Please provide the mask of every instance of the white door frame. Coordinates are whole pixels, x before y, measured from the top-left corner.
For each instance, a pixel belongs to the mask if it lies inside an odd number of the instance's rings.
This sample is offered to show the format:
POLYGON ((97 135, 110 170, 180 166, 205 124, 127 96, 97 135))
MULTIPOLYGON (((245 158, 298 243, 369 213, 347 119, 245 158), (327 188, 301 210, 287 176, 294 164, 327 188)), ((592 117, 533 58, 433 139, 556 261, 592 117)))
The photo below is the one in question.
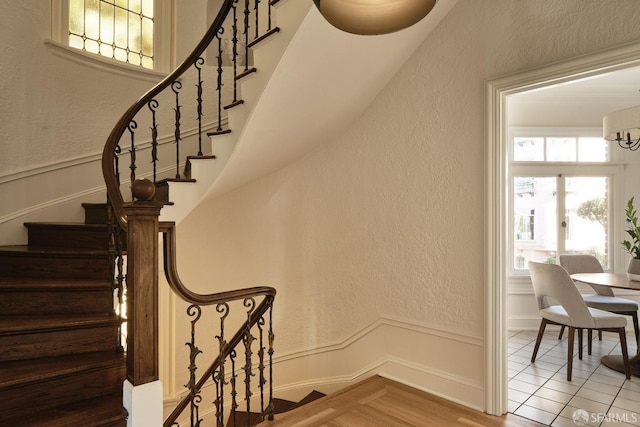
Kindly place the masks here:
POLYGON ((640 65, 640 43, 633 43, 542 67, 490 80, 485 83, 486 113, 486 191, 485 272, 486 301, 485 307, 485 411, 493 415, 501 415, 507 412, 507 345, 506 312, 507 231, 504 225, 509 223, 507 215, 507 149, 505 99, 509 95, 640 65))

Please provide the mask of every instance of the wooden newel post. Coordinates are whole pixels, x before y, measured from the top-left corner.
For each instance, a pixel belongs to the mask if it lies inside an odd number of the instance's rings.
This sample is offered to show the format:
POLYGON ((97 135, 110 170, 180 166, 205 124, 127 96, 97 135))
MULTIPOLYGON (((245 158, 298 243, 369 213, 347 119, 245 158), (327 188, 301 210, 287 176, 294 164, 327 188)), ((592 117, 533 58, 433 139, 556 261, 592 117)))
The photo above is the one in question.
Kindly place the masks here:
POLYGON ((158 328, 158 247, 159 217, 162 204, 153 200, 156 186, 150 181, 145 179, 132 182, 132 192, 134 201, 123 206, 128 219, 127 248, 127 354, 127 379, 135 386, 158 380, 159 375, 158 328))

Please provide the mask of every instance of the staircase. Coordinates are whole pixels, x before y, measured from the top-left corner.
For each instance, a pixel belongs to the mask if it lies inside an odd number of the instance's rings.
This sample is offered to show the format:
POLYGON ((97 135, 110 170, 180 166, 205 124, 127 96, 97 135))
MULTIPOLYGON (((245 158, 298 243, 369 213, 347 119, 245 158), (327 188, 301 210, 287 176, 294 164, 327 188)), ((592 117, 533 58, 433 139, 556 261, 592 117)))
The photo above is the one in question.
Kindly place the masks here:
POLYGON ((125 375, 125 358, 119 343, 120 321, 114 310, 111 277, 112 268, 107 251, 106 205, 85 205, 85 224, 27 223, 29 245, 0 247, 0 426, 125 426, 127 414, 122 405, 122 385, 125 375))

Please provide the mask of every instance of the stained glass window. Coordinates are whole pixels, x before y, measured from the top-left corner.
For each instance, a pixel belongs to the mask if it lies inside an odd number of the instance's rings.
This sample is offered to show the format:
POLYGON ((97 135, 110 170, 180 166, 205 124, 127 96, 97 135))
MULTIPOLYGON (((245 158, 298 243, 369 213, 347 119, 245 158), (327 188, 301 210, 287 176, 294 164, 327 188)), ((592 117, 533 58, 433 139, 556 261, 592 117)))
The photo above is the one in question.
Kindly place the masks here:
POLYGON ((69 46, 134 65, 152 69, 154 65, 154 0, 69 0, 69 46))

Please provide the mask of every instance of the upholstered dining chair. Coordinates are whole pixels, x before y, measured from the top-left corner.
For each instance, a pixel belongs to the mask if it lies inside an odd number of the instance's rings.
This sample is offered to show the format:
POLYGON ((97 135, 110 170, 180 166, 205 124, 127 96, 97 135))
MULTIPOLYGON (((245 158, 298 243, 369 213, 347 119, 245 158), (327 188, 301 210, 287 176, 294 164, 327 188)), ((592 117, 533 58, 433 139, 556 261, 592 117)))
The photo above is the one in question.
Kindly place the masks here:
MULTIPOLYGON (((640 331, 638 319, 638 303, 632 300, 616 297, 611 287, 589 284, 597 294, 582 295, 588 307, 596 308, 602 310, 631 317, 633 321, 635 337, 638 350, 640 352, 640 331)), ((595 256, 586 254, 561 254, 558 259, 561 266, 565 268, 569 274, 584 273, 600 273, 604 272, 601 264, 595 256)), ((589 355, 591 352, 591 334, 589 334, 589 355)), ((561 339, 564 328, 562 328, 558 339, 561 339)), ((602 339, 601 334, 599 331, 599 339, 602 339)))
POLYGON ((567 381, 571 381, 573 361, 573 352, 575 331, 579 330, 579 358, 582 358, 582 347, 581 330, 586 329, 617 332, 619 335, 626 378, 630 379, 631 375, 627 348, 625 328, 628 320, 622 315, 588 307, 567 271, 561 265, 534 262, 530 260, 528 264, 534 292, 542 320, 531 360, 532 364, 535 361, 545 329, 547 324, 565 325, 569 328, 568 339, 568 350, 567 381), (558 304, 551 306, 551 301, 558 304))

